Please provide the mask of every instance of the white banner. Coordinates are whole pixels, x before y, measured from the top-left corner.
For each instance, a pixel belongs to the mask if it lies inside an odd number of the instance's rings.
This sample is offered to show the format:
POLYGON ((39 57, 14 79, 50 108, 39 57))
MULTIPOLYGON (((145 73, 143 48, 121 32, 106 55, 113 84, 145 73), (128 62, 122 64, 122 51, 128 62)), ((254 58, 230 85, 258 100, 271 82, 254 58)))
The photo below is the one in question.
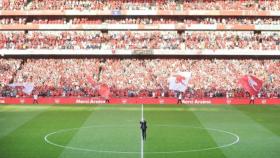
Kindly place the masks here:
POLYGON ((170 76, 168 80, 169 80, 169 89, 172 90, 177 91, 184 92, 187 88, 188 83, 191 77, 191 72, 179 72, 175 74, 170 76))

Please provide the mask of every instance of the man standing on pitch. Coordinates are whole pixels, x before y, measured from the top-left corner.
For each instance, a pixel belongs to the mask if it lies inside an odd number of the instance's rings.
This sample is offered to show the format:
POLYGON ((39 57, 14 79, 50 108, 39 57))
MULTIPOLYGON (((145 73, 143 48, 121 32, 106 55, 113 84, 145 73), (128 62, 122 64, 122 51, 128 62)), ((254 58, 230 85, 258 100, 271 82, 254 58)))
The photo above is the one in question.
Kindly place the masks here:
POLYGON ((39 95, 35 94, 33 96, 33 104, 36 104, 34 103, 38 104, 38 96, 39 95))
POLYGON ((140 127, 142 131, 142 136, 143 140, 146 140, 146 134, 147 126, 147 122, 145 120, 141 120, 143 121, 140 121, 140 127))
POLYGON ((178 95, 177 105, 178 104, 182 104, 182 101, 183 95, 181 91, 178 95))
POLYGON ((251 95, 249 104, 252 104, 250 103, 254 104, 255 100, 255 96, 253 95, 251 95))

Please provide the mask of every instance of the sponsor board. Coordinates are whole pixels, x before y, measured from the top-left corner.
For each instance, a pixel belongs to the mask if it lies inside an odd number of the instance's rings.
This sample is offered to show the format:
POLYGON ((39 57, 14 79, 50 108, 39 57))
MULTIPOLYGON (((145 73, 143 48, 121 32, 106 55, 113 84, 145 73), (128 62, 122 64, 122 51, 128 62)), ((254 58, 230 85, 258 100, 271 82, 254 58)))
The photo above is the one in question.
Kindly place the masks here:
MULTIPOLYGON (((61 97, 47 98, 43 98, 39 97, 39 103, 42 104, 105 104, 106 102, 104 98, 93 98, 85 97, 87 98, 69 97, 61 97)), ((143 98, 139 97, 139 98, 135 97, 131 98, 126 97, 128 98, 110 98, 109 101, 110 104, 176 104, 178 99, 174 98, 143 98)), ((249 104, 250 99, 248 98, 203 98, 199 99, 184 99, 182 102, 189 105, 194 104, 219 104, 228 105, 241 104, 245 105, 249 104)), ((33 102, 33 98, 1 98, 0 100, 0 104, 32 104, 33 102)), ((255 104, 280 104, 280 98, 258 98, 256 99, 255 100, 255 104)))

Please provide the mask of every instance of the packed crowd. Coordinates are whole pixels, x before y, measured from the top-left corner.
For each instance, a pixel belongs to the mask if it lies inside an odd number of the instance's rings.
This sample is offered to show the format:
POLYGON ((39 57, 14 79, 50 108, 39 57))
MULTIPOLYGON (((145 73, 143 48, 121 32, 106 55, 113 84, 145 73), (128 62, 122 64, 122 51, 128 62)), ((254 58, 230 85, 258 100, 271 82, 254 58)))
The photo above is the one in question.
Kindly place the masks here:
POLYGON ((99 68, 99 59, 28 59, 25 64, 20 71, 16 74, 14 82, 19 83, 33 83, 36 87, 36 91, 42 94, 47 95, 61 96, 72 95, 84 95, 84 93, 94 95, 90 92, 94 93, 90 87, 92 86, 88 84, 93 84, 93 74, 97 75, 99 68))
POLYGON ((22 10, 26 9, 26 5, 28 0, 2 0, 2 4, 0 5, 0 9, 5 10, 22 10))
MULTIPOLYGON (((279 79, 280 69, 276 67, 280 66, 279 60, 216 60, 218 59, 210 60, 198 60, 176 59, 152 59, 142 60, 134 59, 118 60, 112 59, 106 61, 105 65, 108 65, 102 74, 101 82, 106 82, 112 87, 118 90, 121 89, 127 89, 138 92, 135 94, 139 96, 138 90, 142 90, 143 94, 139 91, 141 95, 148 95, 151 90, 162 90, 167 92, 168 88, 168 79, 172 74, 173 72, 188 71, 192 73, 192 76, 189 84, 189 88, 187 92, 187 96, 192 97, 200 97, 205 96, 209 97, 214 95, 218 96, 219 95, 224 96, 228 93, 235 94, 235 96, 244 95, 244 93, 237 94, 245 91, 240 91, 241 87, 239 86, 237 81, 240 76, 248 74, 252 74, 257 76, 266 82, 264 91, 274 93, 274 90, 278 88, 278 94, 279 90, 280 77, 279 79)), ((158 95, 162 93, 157 93, 158 95)))
POLYGON ((53 18, 55 17, 49 18, 42 18, 38 17, 33 19, 31 19, 33 20, 27 23, 30 24, 67 24, 66 19, 67 18, 53 18))
POLYGON ((280 17, 222 17, 224 18, 218 17, 206 17, 208 18, 200 17, 144 17, 129 17, 125 18, 121 17, 107 17, 103 18, 99 17, 76 17, 72 18, 58 17, 53 17, 49 18, 43 17, 29 18, 19 17, 14 18, 10 17, 8 18, 0 18, 0 24, 4 25, 13 24, 75 24, 131 24, 144 24, 142 25, 151 24, 189 24, 187 25, 194 24, 218 24, 227 25, 225 24, 233 25, 237 24, 248 25, 280 25, 280 17))
POLYGON ((222 25, 229 24, 239 24, 250 25, 248 24, 257 25, 280 25, 280 18, 278 17, 262 17, 264 18, 258 17, 223 17, 224 18, 218 17, 209 17, 205 18, 201 17, 155 17, 129 17, 125 18, 121 17, 113 17, 115 18, 109 17, 102 18, 100 17, 76 17, 72 18, 37 18, 27 23, 36 24, 144 24, 142 25, 151 24, 176 24, 180 23, 185 24, 224 24, 222 25))
POLYGON ((280 1, 278 0, 232 0, 204 0, 200 1, 194 0, 184 0, 183 3, 183 9, 200 10, 256 10, 260 11, 267 10, 279 10, 280 6, 280 1))
POLYGON ((65 32, 55 31, 29 31, 28 33, 20 32, 8 32, 0 32, 0 49, 106 49, 104 50, 113 49, 171 49, 173 50, 178 49, 182 50, 199 49, 241 49, 264 50, 280 50, 280 32, 262 32, 257 34, 253 32, 235 31, 190 31, 180 34, 174 31, 166 31, 160 32, 152 31, 111 31, 107 33, 99 31, 69 31, 65 32))
POLYGON ((0 84, 8 84, 13 78, 16 72, 16 70, 18 70, 20 66, 21 62, 21 60, 11 59, 7 60, 5 59, 1 59, 0 57, 0 84))
MULTIPOLYGON (((169 17, 169 18, 164 17, 156 18, 143 18, 140 17, 136 18, 126 18, 120 19, 116 18, 112 19, 107 19, 103 20, 103 23, 116 24, 175 24, 179 23, 188 24, 247 24, 262 25, 266 24, 275 25, 279 25, 280 23, 280 18, 276 17, 274 18, 268 17, 270 18, 259 18, 261 17, 256 18, 240 17, 233 17, 235 18, 229 17, 230 18, 222 17, 224 18, 218 17, 206 17, 208 18, 199 17, 193 18, 195 17, 177 17, 173 18, 169 17)), ((81 21, 79 18, 78 22, 86 23, 87 21, 86 19, 82 19, 81 21)))
POLYGON ((10 25, 17 24, 26 24, 26 18, 20 18, 22 17, 18 18, 13 18, 9 17, 7 18, 0 18, 0 25, 7 25, 12 24, 10 25))
POLYGON ((31 9, 32 10, 186 10, 190 9, 195 10, 280 10, 280 0, 245 0, 247 1, 241 0, 193 0, 47 0, 34 0, 30 1, 24 0, 3 0, 2 5, 2 9, 9 10, 31 9))
MULTIPOLYGON (((265 82, 260 93, 260 97, 280 97, 280 59, 265 60, 241 59, 205 59, 201 60, 189 59, 107 59, 94 58, 92 59, 26 59, 19 70, 18 67, 22 60, 8 59, 2 59, 0 63, 7 63, 14 67, 2 70, 6 74, 12 74, 16 72, 13 78, 5 76, 1 76, 1 81, 6 84, 9 82, 20 83, 33 83, 35 87, 32 94, 38 94, 42 96, 99 96, 98 89, 98 84, 108 84, 111 90, 111 95, 116 97, 135 96, 152 96, 153 92, 157 96, 164 96, 169 97, 175 94, 168 89, 168 78, 175 72, 184 71, 188 71, 192 73, 188 88, 185 93, 186 97, 244 97, 246 94, 238 83, 238 79, 244 75, 250 74, 256 76, 265 82)), ((2 86, 2 95, 10 94, 8 86, 2 86)), ((22 96, 26 95, 22 91, 17 89, 15 95, 22 96)))

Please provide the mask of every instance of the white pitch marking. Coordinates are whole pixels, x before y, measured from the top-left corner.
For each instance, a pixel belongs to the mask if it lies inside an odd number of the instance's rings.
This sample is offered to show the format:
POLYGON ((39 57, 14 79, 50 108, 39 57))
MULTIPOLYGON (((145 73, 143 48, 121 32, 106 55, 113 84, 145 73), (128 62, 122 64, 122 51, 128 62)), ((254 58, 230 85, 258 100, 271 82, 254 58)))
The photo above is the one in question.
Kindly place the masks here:
MULTIPOLYGON (((53 132, 46 135, 45 135, 44 139, 46 143, 59 147, 67 149, 82 151, 93 152, 105 153, 122 154, 138 154, 141 152, 137 151, 122 151, 102 150, 97 150, 84 148, 69 146, 58 144, 49 140, 48 139, 49 136, 57 134, 75 130, 82 129, 90 128, 115 127, 135 127, 135 125, 94 125, 90 126, 79 128, 64 129, 53 132)), ((183 150, 171 151, 165 151, 167 152, 161 151, 148 151, 144 153, 149 154, 170 154, 181 153, 198 152, 212 150, 224 148, 234 145, 238 143, 239 143, 240 139, 238 135, 234 133, 219 129, 209 128, 198 127, 185 125, 174 125, 162 124, 154 125, 154 126, 163 127, 175 127, 190 128, 194 128, 207 130, 214 131, 231 135, 231 136, 235 137, 235 140, 231 143, 226 144, 219 146, 206 148, 198 149, 183 150)))
MULTIPOLYGON (((140 132, 141 138, 140 136, 141 142, 141 158, 144 158, 144 146, 143 139, 141 134, 140 132)), ((142 110, 141 115, 141 121, 144 121, 144 114, 143 105, 142 103, 142 107, 141 110, 142 108, 141 112, 142 110)))

